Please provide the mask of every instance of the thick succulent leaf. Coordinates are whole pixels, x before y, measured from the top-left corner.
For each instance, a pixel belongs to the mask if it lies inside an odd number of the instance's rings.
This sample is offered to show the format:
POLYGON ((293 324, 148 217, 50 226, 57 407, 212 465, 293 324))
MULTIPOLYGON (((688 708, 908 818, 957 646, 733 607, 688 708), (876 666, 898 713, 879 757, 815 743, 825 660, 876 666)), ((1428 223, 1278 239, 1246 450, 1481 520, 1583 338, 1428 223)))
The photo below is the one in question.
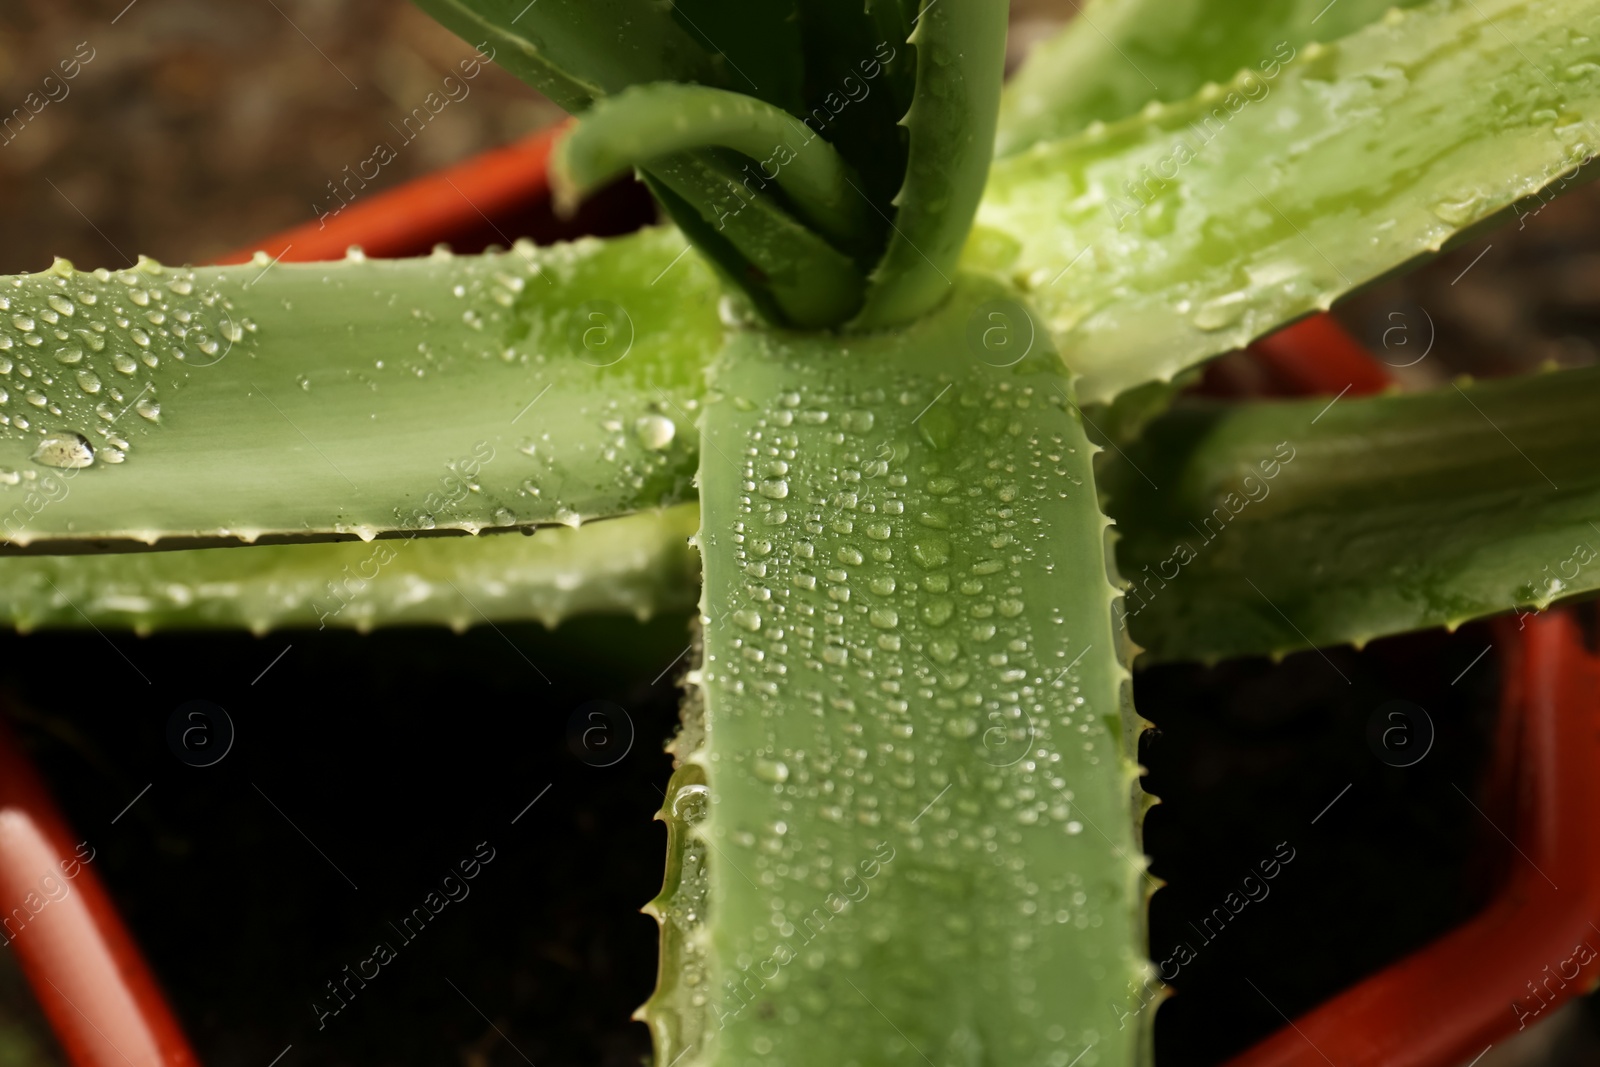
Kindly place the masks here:
POLYGON ((803 224, 773 197, 756 191, 752 168, 735 152, 713 148, 673 155, 658 160, 643 174, 658 199, 730 285, 741 288, 767 320, 801 328, 820 327, 840 321, 860 305, 863 277, 853 260, 803 224))
POLYGON ((922 5, 921 0, 865 0, 865 9, 880 40, 885 41, 896 47, 909 39, 922 5))
POLYGON ((868 269, 882 252, 890 221, 895 215, 894 199, 904 180, 907 157, 907 130, 900 124, 910 110, 916 89, 917 63, 915 51, 908 42, 917 0, 873 0, 805 0, 799 8, 806 67, 806 100, 799 114, 807 127, 836 146, 857 171, 858 194, 870 219, 862 231, 873 251, 868 269))
MULTIPOLYGON (((798 107, 801 74, 798 30, 782 4, 767 4, 728 23, 726 0, 700 0, 678 5, 641 0, 418 0, 420 6, 470 43, 491 42, 495 61, 575 114, 632 86, 656 82, 690 83, 750 94, 779 106, 798 107)), ((799 223, 771 197, 755 194, 743 158, 704 148, 672 156, 651 169, 652 185, 672 217, 699 243, 732 283, 746 289, 757 306, 773 320, 799 326, 830 324, 850 316, 859 306, 863 271, 799 223)))
POLYGON ((549 627, 578 614, 615 613, 647 618, 658 613, 693 609, 698 589, 698 559, 687 543, 698 522, 698 507, 687 504, 568 529, 558 526, 531 536, 427 537, 360 543, 280 545, 138 553, 0 558, 0 621, 22 630, 50 627, 130 628, 138 632, 217 627, 246 628, 258 633, 277 628, 334 626, 360 629, 399 624, 445 624, 460 630, 484 622, 540 621, 549 627))
POLYGON ((850 166, 826 140, 813 134, 791 114, 748 95, 713 88, 672 83, 657 83, 629 88, 597 104, 559 144, 551 169, 558 199, 572 202, 655 158, 702 147, 723 147, 755 160, 767 159, 776 171, 769 188, 764 169, 756 192, 787 196, 802 219, 844 248, 864 229, 870 206, 862 200, 850 166))
POLYGON ((670 6, 674 18, 685 25, 712 55, 714 64, 726 65, 717 84, 740 91, 796 114, 802 107, 805 71, 798 20, 798 0, 767 0, 755 5, 743 0, 675 0, 670 6))
POLYGON ((1236 0, 1101 0, 1089 4, 1054 38, 1037 46, 1007 86, 1002 106, 996 151, 1007 156, 1038 143, 1079 135, 1092 121, 1112 122, 1131 116, 1151 101, 1178 102, 1201 90, 1206 84, 1227 82, 1242 70, 1261 69, 1310 41, 1331 42, 1380 18, 1390 7, 1415 7, 1423 0, 1279 0, 1269 3, 1241 3, 1236 0))
POLYGON ((673 7, 644 0, 437 0, 415 0, 422 9, 471 44, 489 43, 495 61, 570 112, 585 109, 593 100, 639 82, 677 80, 722 85, 725 78, 738 76, 713 51, 684 19, 673 17, 673 7))
POLYGON ((678 751, 682 762, 665 807, 673 845, 664 894, 651 907, 663 924, 662 985, 642 1014, 654 1027, 658 1063, 1068 1063, 1091 1046, 1098 1065, 1134 1064, 1142 1029, 1130 1023, 1143 961, 1143 863, 1135 827, 1134 725, 1113 623, 1103 518, 1095 499, 1090 446, 1068 400, 1068 385, 1047 343, 1001 367, 971 335, 994 308, 1016 309, 1011 291, 965 277, 949 305, 901 332, 858 340, 737 334, 715 363, 702 429, 703 664, 678 751))
POLYGON ((887 248, 871 277, 865 305, 853 324, 859 329, 876 329, 912 321, 950 294, 958 260, 989 171, 1004 68, 1008 5, 990 0, 945 0, 923 5, 911 38, 917 57, 915 98, 903 121, 909 135, 907 162, 903 181, 894 202, 897 209, 887 248))
POLYGON ((54 549, 108 547, 107 542, 328 537, 434 529, 475 530, 602 517, 691 499, 696 445, 688 430, 701 389, 704 354, 720 342, 716 282, 676 231, 658 229, 627 238, 466 257, 173 269, 146 262, 127 272, 76 273, 63 263, 40 274, 0 280, 0 523, 6 543, 54 549))
POLYGON ((1420 9, 1392 12, 1379 22, 1332 45, 1308 44, 1272 78, 1258 70, 1231 84, 1071 140, 1046 144, 996 163, 969 256, 971 264, 1004 271, 1027 289, 1080 381, 1084 401, 1103 401, 1132 386, 1173 374, 1297 318, 1439 246, 1561 177, 1600 144, 1600 0, 1438 0, 1420 9))
POLYGON ((1134 584, 1125 603, 1131 636, 1157 658, 1211 660, 1337 644, 1465 621, 1600 588, 1600 369, 1589 368, 1445 388, 1436 393, 1234 406, 1183 406, 1152 422, 1140 443, 1102 457, 1102 486, 1121 533, 1115 549, 1121 572, 1134 584))

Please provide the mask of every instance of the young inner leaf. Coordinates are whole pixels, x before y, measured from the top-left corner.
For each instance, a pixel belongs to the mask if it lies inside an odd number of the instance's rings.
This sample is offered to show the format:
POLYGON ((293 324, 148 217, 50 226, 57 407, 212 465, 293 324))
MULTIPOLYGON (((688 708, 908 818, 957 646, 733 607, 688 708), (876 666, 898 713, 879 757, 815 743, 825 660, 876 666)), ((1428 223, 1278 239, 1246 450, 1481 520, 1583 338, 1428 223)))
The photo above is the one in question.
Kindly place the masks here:
POLYGON ((951 293, 956 264, 984 190, 991 161, 1004 66, 1008 5, 990 0, 936 0, 923 6, 911 38, 917 53, 916 96, 903 121, 909 135, 906 170, 894 203, 897 210, 887 248, 871 277, 864 307, 851 325, 870 331, 907 322, 925 313, 951 293))
MULTIPOLYGON (((785 111, 747 95, 698 86, 658 83, 629 89, 596 105, 558 147, 554 170, 559 197, 570 202, 637 166, 655 158, 696 148, 719 147, 738 151, 754 163, 743 168, 742 184, 749 196, 785 194, 801 217, 839 246, 849 249, 866 227, 869 206, 861 197, 851 168, 833 147, 785 111)), ((724 217, 741 206, 737 200, 716 219, 719 230, 725 224, 724 217)))

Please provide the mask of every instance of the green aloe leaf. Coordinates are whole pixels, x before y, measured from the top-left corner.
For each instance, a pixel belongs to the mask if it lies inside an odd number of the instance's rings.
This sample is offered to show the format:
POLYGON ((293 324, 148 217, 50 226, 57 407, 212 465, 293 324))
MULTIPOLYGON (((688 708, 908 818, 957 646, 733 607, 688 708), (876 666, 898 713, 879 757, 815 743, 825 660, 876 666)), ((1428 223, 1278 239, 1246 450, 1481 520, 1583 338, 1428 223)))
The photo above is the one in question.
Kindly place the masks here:
POLYGON ((1383 16, 1392 7, 1415 7, 1424 0, 1281 0, 1273 3, 1241 3, 1236 0, 1101 0, 1089 3, 1058 36, 1037 46, 1007 86, 1000 119, 997 154, 1010 155, 1039 143, 1079 135, 1092 121, 1111 122, 1131 116, 1151 101, 1178 102, 1201 90, 1206 84, 1227 82, 1242 70, 1269 68, 1309 41, 1327 42, 1352 33, 1383 16))
POLYGON ((1277 654, 1467 621, 1600 588, 1600 369, 1588 368, 1447 388, 1427 394, 1230 406, 1185 404, 1152 423, 1139 443, 1103 457, 1102 486, 1122 535, 1115 548, 1121 571, 1134 584, 1126 599, 1126 625, 1155 658, 1212 660, 1239 655, 1277 654))
POLYGON ((1113 629, 1104 519, 1096 502, 1089 444, 1068 400, 1069 387, 1047 342, 1002 367, 976 338, 994 309, 1018 310, 1010 290, 967 277, 945 308, 898 333, 853 340, 737 333, 714 364, 702 428, 703 662, 677 750, 681 763, 665 808, 673 846, 664 893, 651 907, 663 924, 662 986, 643 1014, 656 1034, 658 1062, 1067 1063, 1091 1047, 1095 1064, 1132 1064, 1142 1037, 1135 986, 1143 978, 1143 863, 1135 827, 1138 790, 1127 674, 1113 629))
POLYGON ((13 546, 104 548, 107 543, 370 536, 381 531, 467 530, 578 521, 691 500, 696 448, 690 428, 701 389, 703 353, 720 344, 716 281, 675 230, 656 230, 623 239, 465 257, 302 265, 262 262, 227 268, 166 269, 148 261, 129 271, 78 273, 65 266, 0 282, 0 527, 13 546))
MULTIPOLYGON (((575 114, 632 86, 660 82, 683 82, 751 95, 779 106, 798 107, 801 71, 798 29, 780 5, 761 5, 762 10, 727 23, 725 0, 703 0, 677 5, 638 0, 419 0, 419 5, 470 43, 491 42, 495 61, 575 114)), ((674 219, 700 244, 732 284, 745 289, 761 311, 775 320, 800 327, 841 322, 860 306, 861 273, 854 264, 800 224, 773 198, 752 191, 764 183, 747 172, 745 158, 717 150, 696 149, 656 161, 650 172, 652 188, 674 219)))
POLYGON ((571 202, 655 158, 699 147, 723 147, 764 163, 757 192, 768 192, 767 166, 773 170, 770 195, 785 194, 803 219, 835 243, 847 248, 865 228, 870 205, 862 198, 851 168, 829 142, 814 134, 790 113, 745 94, 669 82, 632 87, 596 105, 574 131, 560 141, 552 168, 558 197, 571 202))
POLYGON ((693 608, 698 586, 698 561, 688 543, 698 521, 697 507, 687 504, 568 529, 556 526, 532 536, 422 537, 361 543, 298 544, 111 554, 0 558, 0 620, 22 630, 67 627, 129 628, 141 633, 171 629, 238 628, 258 633, 289 627, 346 627, 364 631, 380 625, 444 624, 460 630, 479 623, 537 620, 551 627, 580 614, 628 614, 640 618, 693 608))
POLYGON ((570 112, 582 110, 596 99, 641 82, 676 80, 718 85, 738 76, 681 14, 675 19, 673 6, 639 0, 418 0, 417 5, 470 44, 490 43, 496 62, 570 112))
POLYGON ((887 248, 870 279, 865 303, 853 326, 869 330, 902 324, 922 315, 950 293, 956 266, 989 172, 1004 69, 1008 5, 990 0, 937 0, 922 7, 910 39, 917 53, 916 93, 911 108, 902 121, 909 134, 905 175, 894 203, 897 208, 887 248))
POLYGON ((642 175, 659 202, 718 270, 726 284, 742 291, 768 321, 804 328, 824 326, 846 317, 860 304, 863 275, 853 260, 807 227, 772 196, 761 192, 757 165, 728 150, 704 149, 660 158, 642 175))
POLYGON ((807 127, 836 146, 857 171, 858 195, 869 216, 861 236, 870 239, 874 260, 881 255, 895 209, 894 200, 905 180, 908 134, 901 122, 911 109, 917 86, 917 58, 909 39, 920 0, 805 0, 799 9, 806 68, 806 101, 799 114, 807 127))
POLYGON ((726 65, 717 84, 746 93, 793 113, 802 108, 805 74, 798 14, 799 0, 766 0, 758 5, 741 0, 675 0, 670 6, 674 18, 688 27, 690 31, 712 55, 714 64, 726 65))
POLYGON ((968 261, 1006 273, 1026 289, 1080 381, 1082 399, 1094 403, 1238 346, 1444 245, 1558 179, 1600 145, 1600 3, 1595 0, 1437 0, 1413 11, 1394 10, 1377 23, 1331 45, 1306 45, 1271 78, 1259 70, 1182 104, 1164 106, 1073 139, 1039 146, 996 164, 968 261))

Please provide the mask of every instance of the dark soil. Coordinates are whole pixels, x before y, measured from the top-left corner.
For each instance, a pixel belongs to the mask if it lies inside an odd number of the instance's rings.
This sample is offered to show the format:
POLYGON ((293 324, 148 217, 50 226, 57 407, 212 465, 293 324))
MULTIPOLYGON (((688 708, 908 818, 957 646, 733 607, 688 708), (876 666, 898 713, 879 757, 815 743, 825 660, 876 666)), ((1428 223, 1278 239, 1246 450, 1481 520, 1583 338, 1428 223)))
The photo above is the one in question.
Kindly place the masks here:
POLYGON ((550 635, 538 627, 350 634, 133 638, 90 634, 0 638, 0 661, 22 735, 77 829, 99 851, 95 863, 157 970, 206 1067, 264 1067, 291 1044, 283 1067, 563 1064, 632 1067, 648 1052, 648 1034, 628 1017, 654 987, 655 923, 638 910, 660 887, 666 831, 652 820, 671 766, 661 747, 676 723, 675 661, 688 643, 687 619, 674 616, 651 624, 580 623, 550 635), (197 698, 222 706, 238 731, 232 750, 214 767, 192 767, 175 758, 165 731, 175 708, 197 698), (326 983, 341 985, 381 941, 397 955, 340 1010, 326 983), (440 891, 458 895, 420 930, 404 921, 440 891), (465 859, 493 856, 470 882, 443 884, 465 859))
POLYGON ((1374 643, 1359 655, 1348 649, 1296 654, 1275 667, 1264 660, 1234 661, 1209 670, 1190 666, 1156 667, 1136 676, 1136 704, 1157 727, 1145 736, 1146 787, 1163 801, 1147 816, 1145 841, 1155 875, 1169 882, 1151 901, 1151 955, 1172 979, 1175 996, 1156 1014, 1157 1052, 1161 1067, 1207 1067, 1278 1029, 1285 1021, 1462 922, 1485 902, 1502 865, 1500 837, 1456 788, 1477 799, 1498 701, 1495 653, 1472 663, 1490 642, 1482 626, 1449 635, 1438 632, 1374 643), (1409 718, 1388 718, 1401 707, 1409 718))
MULTIPOLYGON (((288 1046, 287 1067, 594 1065, 633 1066, 649 1051, 646 1031, 628 1018, 654 984, 655 928, 637 909, 659 889, 665 832, 651 821, 670 768, 660 749, 676 721, 671 664, 687 644, 687 619, 669 617, 645 627, 625 622, 576 623, 551 635, 535 627, 343 635, 109 637, 86 634, 0 638, 0 681, 15 700, 22 733, 78 830, 100 850, 99 865, 209 1067, 262 1067, 288 1046), (166 725, 178 705, 200 698, 224 707, 238 730, 233 750, 212 768, 186 766, 168 746, 166 725), (409 942, 393 929, 485 841, 494 854, 469 889, 409 942), (335 1016, 329 990, 384 940, 398 956, 335 1016), (610 748, 574 745, 572 724, 587 728, 599 708, 610 748)), ((1449 684, 1488 642, 1480 627, 1329 653, 1349 684, 1320 656, 1143 671, 1136 682, 1142 712, 1159 726, 1144 743, 1150 786, 1164 798, 1146 822, 1155 875, 1172 883, 1153 898, 1151 945, 1158 962, 1184 942, 1196 951, 1157 1020, 1162 1065, 1212 1065, 1328 995, 1458 923, 1486 898, 1497 837, 1454 787, 1476 794, 1497 694, 1493 654, 1449 684), (1437 733, 1425 759, 1404 770, 1382 763, 1368 738, 1370 721, 1394 698, 1426 708, 1437 733), (1289 852, 1266 894, 1229 920, 1213 914, 1262 862, 1289 852)))

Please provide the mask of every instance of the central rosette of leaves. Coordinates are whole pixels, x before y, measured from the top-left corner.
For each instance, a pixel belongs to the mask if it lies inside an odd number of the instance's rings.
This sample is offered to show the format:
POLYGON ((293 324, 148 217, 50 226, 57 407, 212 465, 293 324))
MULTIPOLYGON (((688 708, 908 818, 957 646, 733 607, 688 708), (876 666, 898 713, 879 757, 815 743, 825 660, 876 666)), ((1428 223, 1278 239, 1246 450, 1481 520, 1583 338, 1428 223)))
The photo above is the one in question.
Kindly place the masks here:
POLYGON ((1007 4, 984 0, 781 0, 536 0, 419 0, 421 5, 467 38, 494 45, 496 60, 584 119, 560 147, 553 172, 559 198, 566 204, 634 167, 685 234, 770 323, 793 328, 879 329, 918 318, 946 297, 992 156, 1004 54, 1007 4))

